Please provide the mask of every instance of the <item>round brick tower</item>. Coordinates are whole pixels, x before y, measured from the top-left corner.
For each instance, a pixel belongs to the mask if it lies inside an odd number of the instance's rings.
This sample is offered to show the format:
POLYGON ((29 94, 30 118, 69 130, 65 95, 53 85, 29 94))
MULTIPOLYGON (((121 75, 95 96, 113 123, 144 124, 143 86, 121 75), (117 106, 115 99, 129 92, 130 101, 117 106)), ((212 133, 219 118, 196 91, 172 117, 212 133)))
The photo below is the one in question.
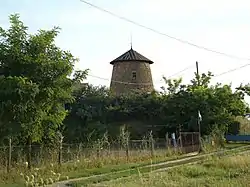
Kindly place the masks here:
POLYGON ((110 87, 112 93, 116 95, 126 94, 127 93, 132 91, 151 92, 154 90, 151 72, 150 65, 154 63, 153 62, 145 57, 134 50, 133 50, 131 46, 131 49, 109 63, 113 65, 113 68, 110 87))

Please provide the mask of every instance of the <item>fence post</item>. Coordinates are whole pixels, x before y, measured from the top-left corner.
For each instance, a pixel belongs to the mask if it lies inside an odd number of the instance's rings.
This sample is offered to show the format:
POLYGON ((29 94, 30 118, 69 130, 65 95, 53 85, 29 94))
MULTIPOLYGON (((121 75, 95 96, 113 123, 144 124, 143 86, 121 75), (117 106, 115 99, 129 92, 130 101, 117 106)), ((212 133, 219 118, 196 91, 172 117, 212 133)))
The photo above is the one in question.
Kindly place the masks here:
POLYGON ((180 139, 180 146, 182 150, 183 147, 183 143, 182 136, 182 132, 179 133, 180 139))
POLYGON ((40 147, 39 156, 39 164, 45 163, 43 162, 45 161, 41 159, 43 159, 43 152, 44 146, 43 143, 40 147))
POLYGON ((58 132, 58 136, 59 142, 58 140, 59 145, 58 156, 58 165, 61 166, 62 162, 62 150, 63 138, 64 138, 62 134, 60 133, 62 132, 58 132))
POLYGON ((58 159, 58 165, 61 166, 62 162, 62 143, 60 142, 59 146, 58 159))
POLYGON ((101 144, 100 146, 101 142, 99 138, 97 141, 97 158, 100 158, 101 146, 101 144))
POLYGON ((166 148, 170 147, 169 146, 169 140, 168 135, 169 137, 168 133, 168 131, 165 136, 166 142, 166 148))
POLYGON ((128 162, 129 160, 129 138, 126 138, 126 156, 128 162))
POLYGON ((194 137, 193 136, 194 134, 192 132, 192 152, 194 152, 194 137))
POLYGON ((10 137, 9 139, 9 146, 8 159, 7 172, 9 173, 10 172, 11 164, 12 150, 12 141, 10 137))
POLYGON ((150 145, 151 151, 151 157, 154 157, 154 141, 152 131, 150 131, 149 138, 150 145))
POLYGON ((32 145, 32 141, 31 136, 29 136, 27 142, 28 147, 27 154, 28 168, 30 171, 31 169, 31 159, 32 145))
POLYGON ((82 144, 81 142, 78 146, 78 149, 77 158, 81 158, 82 156, 82 144))

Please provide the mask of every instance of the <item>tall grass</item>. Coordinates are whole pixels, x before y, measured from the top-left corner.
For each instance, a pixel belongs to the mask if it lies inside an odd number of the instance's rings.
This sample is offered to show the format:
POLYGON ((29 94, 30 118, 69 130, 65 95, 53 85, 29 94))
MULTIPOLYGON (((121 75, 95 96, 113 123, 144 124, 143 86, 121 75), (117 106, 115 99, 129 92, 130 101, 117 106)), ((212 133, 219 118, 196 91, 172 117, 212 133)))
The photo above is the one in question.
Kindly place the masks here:
POLYGON ((104 173, 122 170, 140 166, 140 165, 149 164, 153 161, 154 163, 166 160, 171 158, 176 159, 180 154, 167 149, 165 150, 156 150, 154 159, 152 158, 149 150, 147 154, 137 151, 131 151, 130 155, 128 160, 126 156, 121 156, 121 152, 118 157, 115 155, 110 154, 105 156, 101 156, 94 155, 90 158, 80 157, 77 159, 70 162, 65 163, 60 166, 56 164, 47 162, 42 165, 31 170, 27 170, 27 163, 25 162, 20 164, 14 168, 8 173, 3 170, 0 170, 0 184, 14 183, 18 183, 23 184, 26 182, 34 183, 32 182, 42 183, 42 181, 47 184, 61 180, 65 180, 69 178, 74 178, 87 176, 104 173))
MULTIPOLYGON (((133 141, 129 140, 129 133, 123 128, 122 128, 117 142, 110 142, 107 134, 86 147, 82 144, 74 145, 63 145, 61 154, 63 163, 62 165, 58 165, 58 147, 54 147, 34 146, 33 159, 33 169, 29 170, 25 167, 27 166, 25 152, 25 147, 14 147, 13 153, 12 168, 10 173, 6 173, 5 168, 7 156, 6 153, 0 155, 4 155, 0 161, 4 169, 0 169, 0 184, 15 183, 22 184, 27 183, 32 184, 37 183, 42 184, 46 183, 46 184, 65 179, 82 177, 132 168, 147 164, 159 162, 177 158, 182 154, 182 150, 170 147, 171 146, 166 147, 166 142, 163 142, 164 147, 155 146, 157 143, 152 136, 146 136, 141 140, 133 141), (139 144, 136 147, 133 143, 139 144)), ((198 146, 196 145, 191 145, 189 152, 197 150, 198 146)), ((8 153, 8 149, 4 150, 8 153)))
POLYGON ((6 185, 8 183, 25 184, 25 182, 31 184, 37 183, 41 184, 44 183, 48 184, 60 180, 64 180, 68 178, 74 178, 109 172, 136 167, 145 164, 150 164, 151 161, 158 162, 172 158, 176 158, 182 153, 179 151, 175 151, 171 148, 160 148, 154 149, 154 158, 152 158, 152 150, 149 146, 145 146, 145 140, 139 141, 140 147, 132 147, 130 144, 129 151, 126 149, 128 140, 128 135, 124 132, 119 140, 121 142, 121 146, 116 144, 114 146, 104 138, 96 141, 90 148, 86 148, 80 145, 64 145, 63 148, 62 157, 64 161, 62 165, 57 165, 58 153, 58 148, 52 148, 40 147, 40 150, 36 147, 32 150, 38 150, 33 153, 33 169, 28 171, 27 167, 26 156, 24 147, 14 147, 12 155, 12 167, 9 174, 6 171, 7 157, 8 149, 5 149, 0 160, 2 167, 0 170, 0 184, 6 185))

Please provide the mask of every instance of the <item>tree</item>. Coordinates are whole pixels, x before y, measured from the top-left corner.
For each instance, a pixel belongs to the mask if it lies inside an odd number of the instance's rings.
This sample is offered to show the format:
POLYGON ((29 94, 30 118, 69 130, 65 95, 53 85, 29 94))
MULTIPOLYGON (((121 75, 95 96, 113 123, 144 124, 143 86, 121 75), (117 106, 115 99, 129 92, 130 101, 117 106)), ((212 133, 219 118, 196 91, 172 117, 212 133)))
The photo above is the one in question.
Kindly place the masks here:
POLYGON ((176 79, 167 79, 167 78, 163 76, 163 79, 166 85, 167 86, 162 86, 161 89, 163 90, 163 94, 168 94, 168 95, 177 93, 178 92, 181 90, 185 89, 185 85, 180 84, 182 83, 182 78, 176 79))
POLYGON ((88 142, 92 139, 99 137, 106 131, 105 126, 108 122, 106 121, 107 117, 106 117, 108 109, 107 109, 110 103, 109 90, 105 87, 96 87, 91 85, 87 84, 78 84, 77 88, 73 93, 74 98, 74 102, 70 104, 70 111, 69 115, 65 118, 65 129, 64 131, 67 141, 79 143, 80 142, 88 142))
MULTIPOLYGON (((25 141, 29 146, 34 142, 39 142, 43 138, 51 140, 55 136, 55 132, 59 130, 67 113, 65 109, 65 104, 73 101, 72 92, 73 81, 68 78, 72 73, 74 65, 77 60, 70 52, 62 50, 55 45, 55 39, 59 32, 59 28, 56 27, 47 31, 41 30, 36 34, 30 36, 27 32, 28 29, 19 18, 19 15, 15 14, 10 16, 10 27, 7 31, 0 27, 0 62, 1 86, 0 84, 1 111, 0 120, 6 131, 11 132, 13 136, 17 136, 25 141)), ((28 161, 30 166, 30 151, 29 149, 28 161)), ((77 77, 83 78, 78 71, 77 77)))
MULTIPOLYGON (((3 75, 0 79, 0 117, 2 125, 3 134, 14 137, 15 133, 17 135, 21 133, 19 132, 26 131, 35 138, 39 137, 40 126, 36 123, 39 123, 39 118, 41 114, 42 116, 42 111, 37 111, 37 108, 35 106, 35 98, 39 92, 38 86, 25 78, 19 77, 3 77, 3 75)), ((5 136, 0 136, 3 137, 5 136)))
POLYGON ((181 79, 173 80, 164 79, 166 84, 163 93, 153 93, 149 94, 137 93, 133 93, 114 97, 106 90, 99 87, 87 86, 77 95, 67 122, 67 129, 75 133, 67 134, 68 140, 73 138, 77 141, 85 141, 87 134, 91 134, 95 139, 107 130, 113 130, 117 127, 132 122, 129 128, 133 132, 130 137, 138 138, 146 128, 151 127, 157 131, 155 134, 164 137, 166 132, 176 132, 180 126, 182 131, 198 131, 197 118, 198 118, 197 111, 200 110, 203 119, 201 125, 201 131, 204 136, 211 133, 213 129, 218 128, 224 133, 230 125, 234 122, 234 116, 243 115, 247 107, 240 91, 233 92, 231 85, 221 85, 223 84, 210 85, 210 80, 212 77, 212 72, 204 73, 199 77, 196 76, 189 84, 183 85, 181 79), (134 120, 143 122, 138 124, 133 123, 134 120))

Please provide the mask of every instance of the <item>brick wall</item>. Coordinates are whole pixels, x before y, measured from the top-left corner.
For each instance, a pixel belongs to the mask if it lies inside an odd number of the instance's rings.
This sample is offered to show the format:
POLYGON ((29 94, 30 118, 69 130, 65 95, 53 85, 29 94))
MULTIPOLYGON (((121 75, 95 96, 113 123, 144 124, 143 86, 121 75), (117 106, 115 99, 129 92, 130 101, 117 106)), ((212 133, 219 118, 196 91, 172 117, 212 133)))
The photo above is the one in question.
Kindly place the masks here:
POLYGON ((110 87, 112 93, 117 94, 117 95, 130 92, 132 90, 139 90, 145 92, 149 92, 153 91, 153 84, 151 72, 150 65, 149 63, 140 62, 136 61, 125 61, 123 62, 118 62, 114 63, 110 87), (132 80, 132 72, 136 72, 136 80, 132 80), (135 83, 133 84, 127 84, 115 82, 112 81, 118 81, 122 82, 135 83), (144 85, 141 83, 151 83, 148 85, 144 85))

